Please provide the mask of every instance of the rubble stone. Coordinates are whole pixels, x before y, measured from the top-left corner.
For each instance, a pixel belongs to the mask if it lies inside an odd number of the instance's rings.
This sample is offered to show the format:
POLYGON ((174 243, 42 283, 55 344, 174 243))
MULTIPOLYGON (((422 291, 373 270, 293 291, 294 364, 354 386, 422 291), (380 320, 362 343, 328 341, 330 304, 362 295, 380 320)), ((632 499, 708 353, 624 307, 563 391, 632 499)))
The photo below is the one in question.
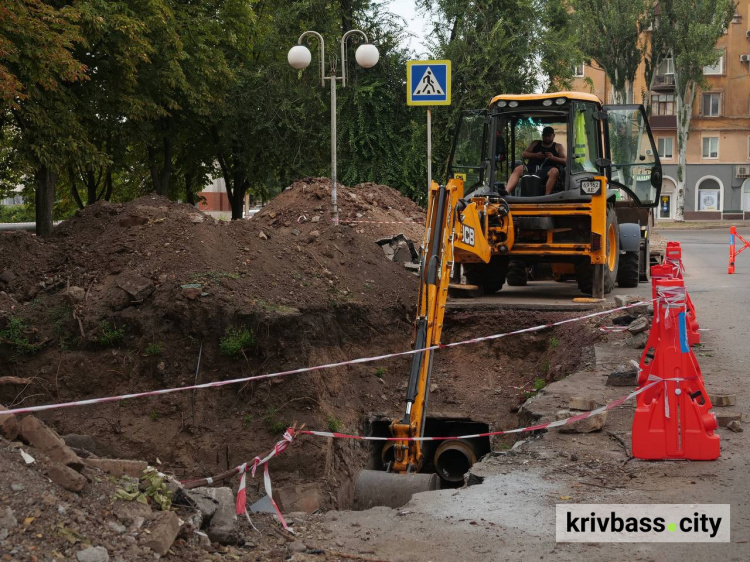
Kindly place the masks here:
MULTIPOLYGON (((1 436, 9 441, 13 441, 17 438, 19 431, 19 425, 16 417, 11 414, 3 415, 0 413, 0 436, 1 436)), ((0 412, 8 410, 4 406, 0 406, 0 412)))
POLYGON ((715 395, 709 394, 709 399, 714 407, 721 407, 736 406, 736 394, 722 395, 715 395))
MULTIPOLYGON (((560 433, 589 433, 601 430, 605 425, 607 417, 607 412, 605 411, 600 413, 565 425, 558 428, 560 433)), ((568 410, 557 412, 556 419, 565 419, 575 415, 568 410)))
POLYGON ((121 277, 116 283, 118 287, 130 295, 133 300, 139 301, 143 300, 149 296, 154 292, 155 287, 151 280, 134 274, 127 274, 121 277))
POLYGON ((83 462, 65 443, 56 432, 47 426, 37 418, 33 416, 28 416, 22 419, 19 428, 19 432, 23 440, 44 453, 53 461, 66 465, 76 470, 80 470, 84 467, 83 462))
POLYGON ((218 542, 222 544, 233 544, 237 542, 239 530, 238 520, 236 515, 234 497, 231 489, 227 487, 215 488, 201 487, 194 490, 195 491, 199 490, 204 493, 217 502, 217 509, 211 518, 206 531, 212 542, 218 542))
POLYGON ((53 482, 70 491, 79 492, 83 489, 87 481, 85 477, 71 468, 62 464, 54 463, 46 469, 46 474, 53 482))
POLYGON ((198 488, 190 490, 184 490, 184 494, 196 507, 202 514, 204 521, 209 521, 213 516, 218 508, 218 500, 214 499, 211 494, 207 493, 205 488, 198 488))
POLYGON ((628 347, 635 349, 644 349, 647 343, 648 337, 648 332, 642 332, 635 334, 628 334, 625 342, 628 347))
POLYGON ((86 295, 85 291, 82 287, 72 286, 65 291, 64 291, 62 296, 65 301, 69 304, 74 305, 84 300, 86 295))
POLYGON ((717 413, 716 417, 719 427, 728 427, 729 423, 734 421, 741 422, 741 418, 742 418, 741 414, 737 413, 717 413))
POLYGON ((606 383, 607 386, 636 386, 637 382, 638 369, 635 365, 629 364, 624 364, 617 367, 608 377, 606 383))
POLYGON ((600 405, 595 400, 582 397, 570 397, 568 407, 571 410, 586 411, 590 411, 596 409, 600 405))
POLYGON ((646 317, 640 317, 635 320, 631 322, 627 329, 632 335, 639 334, 645 331, 649 328, 650 322, 646 317))
POLYGON ((18 524, 17 520, 13 511, 10 507, 6 506, 5 508, 0 508, 0 529, 11 529, 15 528, 18 524))
POLYGON ((149 529, 150 533, 147 540, 143 542, 143 546, 147 547, 158 554, 163 555, 167 554, 178 534, 180 525, 178 517, 175 512, 169 511, 164 511, 158 513, 154 519, 154 521, 149 529))
POLYGON ((730 421, 727 425, 727 428, 734 432, 742 432, 744 431, 739 420, 732 420, 734 421, 730 421))
POLYGON ((76 558, 78 562, 108 562, 110 558, 107 549, 101 546, 95 547, 88 547, 76 553, 76 558))

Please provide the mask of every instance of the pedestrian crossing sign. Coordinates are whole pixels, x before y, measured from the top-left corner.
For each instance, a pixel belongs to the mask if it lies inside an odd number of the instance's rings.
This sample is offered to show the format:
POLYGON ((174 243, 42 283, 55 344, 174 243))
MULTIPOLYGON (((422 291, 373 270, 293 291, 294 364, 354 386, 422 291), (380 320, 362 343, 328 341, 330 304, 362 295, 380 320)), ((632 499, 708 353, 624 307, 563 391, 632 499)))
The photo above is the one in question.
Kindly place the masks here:
POLYGON ((429 60, 427 61, 407 61, 407 104, 413 106, 446 105, 451 105, 451 60, 429 60))

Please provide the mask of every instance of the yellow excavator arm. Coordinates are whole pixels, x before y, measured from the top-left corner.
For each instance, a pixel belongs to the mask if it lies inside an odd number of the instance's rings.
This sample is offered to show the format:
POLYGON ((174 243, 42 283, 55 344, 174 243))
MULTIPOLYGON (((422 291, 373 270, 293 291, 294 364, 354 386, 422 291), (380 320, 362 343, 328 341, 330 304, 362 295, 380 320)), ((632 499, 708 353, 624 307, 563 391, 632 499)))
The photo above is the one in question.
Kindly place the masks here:
MULTIPOLYGON (((483 262, 490 262, 490 249, 484 234, 483 223, 476 205, 463 203, 463 182, 459 179, 451 179, 446 186, 439 186, 433 182, 430 188, 420 276, 420 283, 415 324, 414 349, 422 351, 413 355, 407 390, 405 415, 401 420, 394 420, 391 425, 392 436, 404 438, 423 437, 433 353, 432 347, 440 343, 449 284, 453 265, 454 246, 476 255, 483 262)), ((397 441, 394 446, 394 460, 390 471, 414 473, 420 470, 423 458, 421 441, 397 441)))

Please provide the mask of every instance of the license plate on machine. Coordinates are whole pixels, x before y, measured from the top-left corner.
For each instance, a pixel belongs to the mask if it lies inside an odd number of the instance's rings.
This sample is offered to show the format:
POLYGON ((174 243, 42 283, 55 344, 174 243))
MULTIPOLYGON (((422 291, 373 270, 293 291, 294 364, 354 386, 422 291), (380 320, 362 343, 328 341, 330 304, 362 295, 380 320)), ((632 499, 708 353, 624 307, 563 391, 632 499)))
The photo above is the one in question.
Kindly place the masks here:
POLYGON ((590 195, 594 195, 598 193, 601 189, 601 180, 590 180, 588 181, 581 181, 581 189, 582 193, 590 195))

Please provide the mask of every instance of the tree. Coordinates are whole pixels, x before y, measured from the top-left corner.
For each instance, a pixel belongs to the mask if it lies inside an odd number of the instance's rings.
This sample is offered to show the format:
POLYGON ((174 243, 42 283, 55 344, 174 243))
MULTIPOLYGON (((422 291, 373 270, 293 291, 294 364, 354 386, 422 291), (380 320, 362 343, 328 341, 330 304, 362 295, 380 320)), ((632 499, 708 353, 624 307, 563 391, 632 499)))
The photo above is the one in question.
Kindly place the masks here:
POLYGON ((579 47, 586 58, 594 60, 607 74, 613 89, 615 104, 633 103, 633 84, 638 69, 643 59, 646 48, 644 32, 651 23, 650 8, 653 0, 572 0, 579 47))
POLYGON ((716 63, 723 54, 716 46, 717 41, 725 34, 736 8, 734 0, 660 0, 657 7, 652 38, 651 67, 655 68, 670 54, 674 62, 675 95, 677 119, 677 138, 678 154, 675 220, 680 221, 684 220, 685 175, 687 163, 687 139, 697 90, 706 86, 702 68, 716 63))
POLYGON ((80 129, 73 110, 73 100, 65 89, 64 85, 86 79, 86 66, 72 55, 72 49, 81 39, 77 23, 78 11, 70 6, 56 7, 53 3, 40 0, 13 0, 0 5, 0 52, 4 56, 0 60, 0 97, 3 101, 0 128, 19 163, 34 177, 37 235, 51 234, 57 177, 69 153, 90 148, 80 139, 80 129))

